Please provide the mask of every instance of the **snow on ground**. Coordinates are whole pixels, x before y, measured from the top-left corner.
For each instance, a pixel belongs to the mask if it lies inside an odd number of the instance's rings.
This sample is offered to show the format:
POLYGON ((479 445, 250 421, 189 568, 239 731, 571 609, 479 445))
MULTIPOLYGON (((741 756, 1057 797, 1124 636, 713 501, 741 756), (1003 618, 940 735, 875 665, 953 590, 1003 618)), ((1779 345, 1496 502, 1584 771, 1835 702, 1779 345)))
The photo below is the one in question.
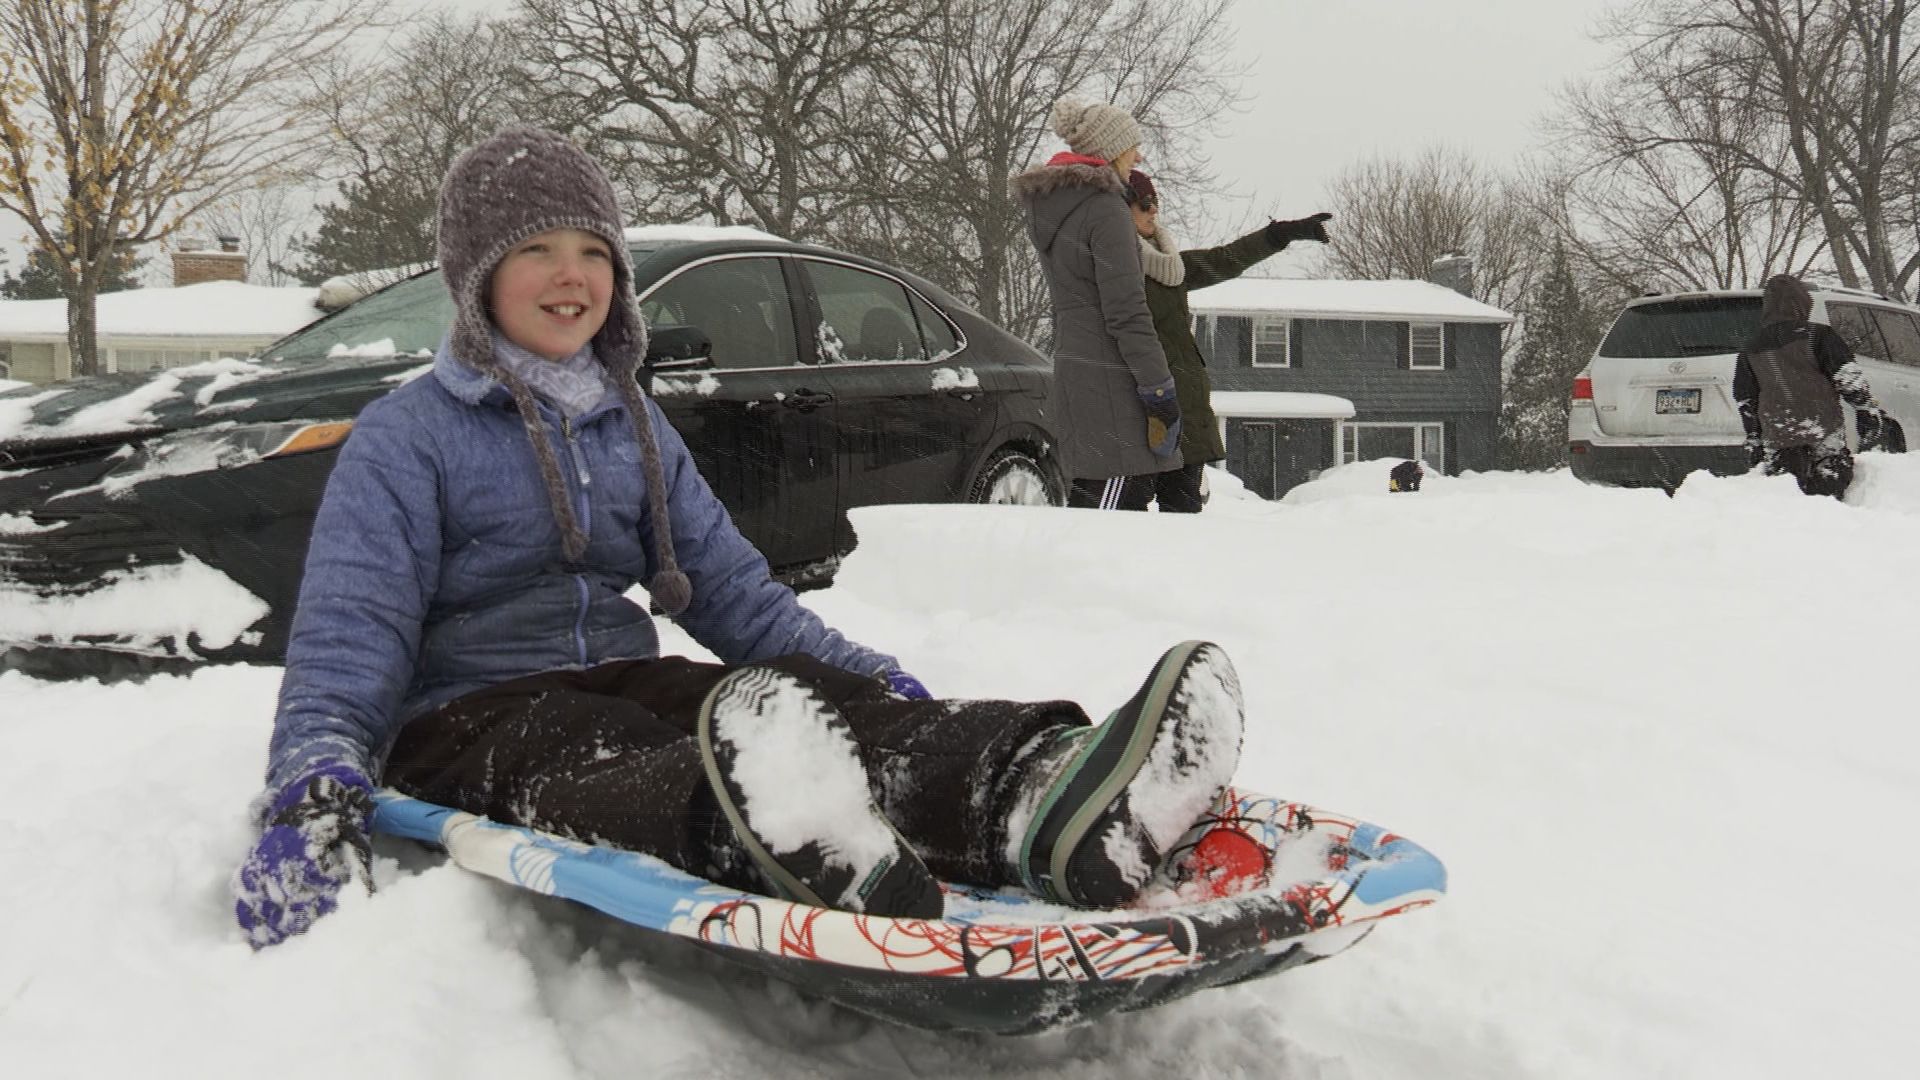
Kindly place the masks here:
POLYGON ((380 845, 378 897, 355 895, 308 937, 254 956, 231 925, 224 880, 249 840, 243 814, 260 772, 278 672, 233 668, 112 687, 0 679, 0 1045, 8 1075, 297 1078, 353 1075, 540 1078, 951 1075, 1082 1077, 1492 1078, 1893 1076, 1909 1071, 1920 937, 1909 911, 1920 877, 1904 839, 1920 812, 1920 737, 1912 730, 1920 460, 1866 456, 1852 506, 1800 497, 1785 478, 1695 479, 1676 495, 1585 488, 1565 475, 1430 477, 1421 494, 1387 495, 1385 462, 1340 469, 1278 504, 1255 501, 1217 475, 1215 503, 1199 518, 998 507, 897 507, 856 512, 861 546, 812 606, 858 639, 892 651, 939 694, 1075 697, 1100 714, 1125 698, 1163 647, 1189 636, 1218 640, 1239 663, 1250 710, 1243 783, 1380 822, 1431 848, 1450 867, 1450 897, 1385 924, 1350 952, 1301 970, 1065 1033, 1022 1039, 940 1036, 895 1028, 801 998, 784 986, 643 940, 588 912, 452 869, 402 845, 380 845))

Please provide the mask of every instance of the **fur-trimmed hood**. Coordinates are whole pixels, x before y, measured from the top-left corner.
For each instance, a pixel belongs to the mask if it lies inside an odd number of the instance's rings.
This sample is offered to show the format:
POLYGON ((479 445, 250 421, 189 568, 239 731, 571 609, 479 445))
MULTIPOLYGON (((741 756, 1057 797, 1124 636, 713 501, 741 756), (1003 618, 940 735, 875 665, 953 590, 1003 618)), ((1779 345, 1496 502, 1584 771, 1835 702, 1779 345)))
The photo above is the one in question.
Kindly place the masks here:
POLYGON ((1088 200, 1105 194, 1121 200, 1124 184, 1118 173, 1110 167, 1071 163, 1037 166, 1010 178, 1009 191, 1027 210, 1030 238, 1041 253, 1049 251, 1067 219, 1088 200))

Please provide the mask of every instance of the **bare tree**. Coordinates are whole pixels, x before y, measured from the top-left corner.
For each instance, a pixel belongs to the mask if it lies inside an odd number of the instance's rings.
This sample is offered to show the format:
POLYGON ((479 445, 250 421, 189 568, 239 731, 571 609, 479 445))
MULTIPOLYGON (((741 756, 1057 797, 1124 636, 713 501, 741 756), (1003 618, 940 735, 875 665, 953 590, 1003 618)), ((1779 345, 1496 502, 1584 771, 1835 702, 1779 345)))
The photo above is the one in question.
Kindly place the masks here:
POLYGON ((1007 177, 1037 161, 1050 140, 1049 115, 1054 100, 1068 93, 1120 103, 1143 123, 1156 176, 1197 197, 1207 192, 1212 178, 1197 148, 1212 116, 1239 97, 1239 72, 1226 65, 1229 0, 1207 0, 1181 5, 1135 0, 1104 5, 1063 0, 934 0, 920 29, 880 75, 880 91, 868 97, 885 122, 881 137, 858 150, 852 174, 861 178, 858 209, 849 212, 834 240, 919 268, 995 320, 1034 341, 1043 338, 1049 300, 1025 231, 1023 211, 1008 192, 1007 177))
POLYGON ((1682 195, 1694 183, 1722 217, 1717 227, 1743 242, 1717 241, 1726 254, 1715 268, 1727 280, 1769 268, 1765 254, 1788 266, 1808 256, 1796 230, 1806 222, 1842 283, 1907 296, 1920 266, 1920 180, 1913 168, 1920 153, 1920 47, 1907 32, 1915 16, 1912 0, 1642 0, 1619 13, 1605 37, 1619 45, 1626 66, 1606 115, 1620 120, 1620 109, 1651 101, 1651 113, 1601 131, 1602 139, 1616 142, 1616 159, 1644 158, 1659 162, 1682 195), (1741 232, 1742 225, 1763 225, 1777 235, 1741 232), (1744 268, 1734 251, 1743 245, 1749 253, 1744 268))
POLYGON ((565 128, 571 119, 557 111, 562 99, 539 91, 522 64, 521 30, 509 22, 435 13, 414 24, 369 73, 340 62, 316 72, 317 97, 329 120, 326 178, 339 184, 339 198, 320 207, 319 229, 297 241, 302 263, 291 271, 299 279, 314 282, 336 275, 409 267, 435 258, 437 198, 443 175, 459 153, 508 123, 529 123, 565 128))
POLYGON ((1432 146, 1411 159, 1377 157, 1365 160, 1340 173, 1328 188, 1329 207, 1339 224, 1322 256, 1323 271, 1337 277, 1363 279, 1427 278, 1437 260, 1450 255, 1466 255, 1474 259, 1474 297, 1510 311, 1522 309, 1541 259, 1538 224, 1519 193, 1517 181, 1487 169, 1460 150, 1432 146))
POLYGON ((215 236, 228 235, 238 238, 247 258, 247 280, 273 286, 295 285, 297 279, 287 268, 300 226, 310 215, 312 198, 305 177, 277 174, 268 176, 207 206, 193 223, 215 236))
POLYGON ((374 22, 376 0, 15 0, 0 9, 0 207, 23 218, 40 248, 53 256, 68 294, 68 337, 76 375, 97 372, 95 297, 115 249, 161 240, 196 212, 313 147, 319 131, 300 93, 304 70, 374 22))
POLYGON ((888 61, 922 19, 926 0, 669 0, 637 6, 622 0, 521 0, 533 61, 556 87, 574 96, 603 153, 634 180, 634 210, 652 216, 752 224, 798 240, 820 234, 845 200, 844 146, 867 118, 848 112, 845 88, 888 61))
POLYGON ((1522 196, 1568 249, 1573 261, 1618 291, 1635 292, 1648 288, 1743 287, 1780 271, 1804 273, 1823 252, 1816 211, 1784 178, 1793 175, 1792 150, 1757 87, 1730 67, 1700 69, 1672 50, 1630 51, 1607 79, 1568 89, 1559 114, 1547 123, 1552 149, 1532 167, 1522 196))

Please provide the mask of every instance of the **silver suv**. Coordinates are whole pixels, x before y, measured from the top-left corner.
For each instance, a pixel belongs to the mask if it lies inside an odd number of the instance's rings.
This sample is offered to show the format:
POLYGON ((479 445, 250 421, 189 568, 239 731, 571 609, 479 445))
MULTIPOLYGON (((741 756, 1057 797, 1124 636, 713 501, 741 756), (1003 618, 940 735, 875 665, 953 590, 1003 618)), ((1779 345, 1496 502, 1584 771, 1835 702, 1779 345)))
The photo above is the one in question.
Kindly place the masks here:
MULTIPOLYGON (((1760 290, 1718 290, 1642 296, 1628 303, 1601 342, 1589 364, 1574 380, 1568 423, 1570 457, 1575 477, 1590 483, 1675 490, 1687 474, 1700 468, 1722 476, 1747 472, 1750 467, 1733 389, 1736 355, 1758 328, 1762 299, 1760 290)), ((1830 324, 1850 345, 1889 421, 1873 448, 1904 452, 1908 431, 1920 431, 1920 308, 1850 288, 1814 288, 1811 321, 1830 324)), ((1857 423, 1848 407, 1848 446, 1858 447, 1857 423)))

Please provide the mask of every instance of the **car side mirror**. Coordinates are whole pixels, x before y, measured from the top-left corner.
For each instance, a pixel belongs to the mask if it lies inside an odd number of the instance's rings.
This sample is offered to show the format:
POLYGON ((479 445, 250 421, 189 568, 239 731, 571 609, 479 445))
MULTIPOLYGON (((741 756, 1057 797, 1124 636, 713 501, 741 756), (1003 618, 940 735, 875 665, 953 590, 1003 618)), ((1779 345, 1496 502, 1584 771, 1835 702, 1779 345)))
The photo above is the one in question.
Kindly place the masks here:
POLYGON ((712 339, 697 326, 683 325, 662 327, 651 330, 644 363, 648 370, 690 368, 710 366, 713 347, 712 339))

